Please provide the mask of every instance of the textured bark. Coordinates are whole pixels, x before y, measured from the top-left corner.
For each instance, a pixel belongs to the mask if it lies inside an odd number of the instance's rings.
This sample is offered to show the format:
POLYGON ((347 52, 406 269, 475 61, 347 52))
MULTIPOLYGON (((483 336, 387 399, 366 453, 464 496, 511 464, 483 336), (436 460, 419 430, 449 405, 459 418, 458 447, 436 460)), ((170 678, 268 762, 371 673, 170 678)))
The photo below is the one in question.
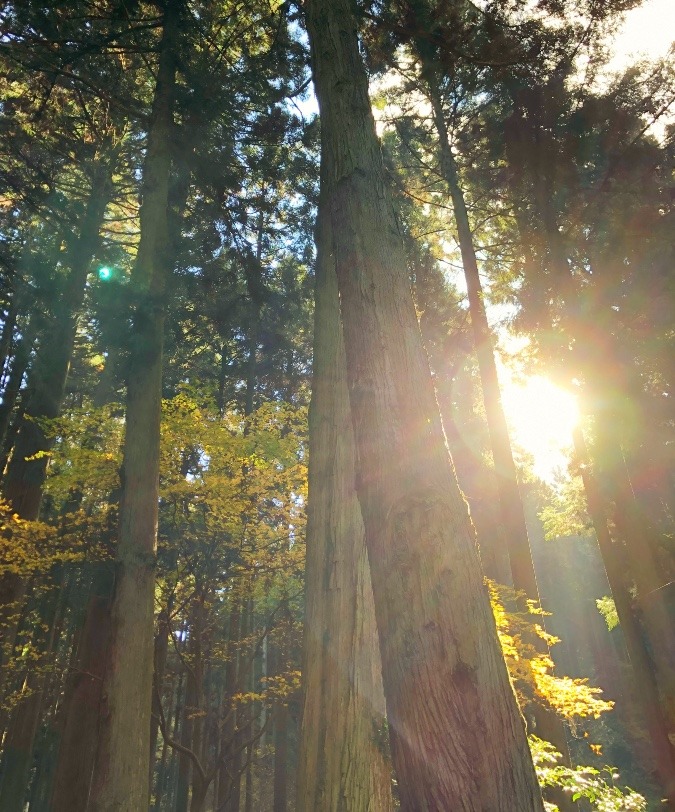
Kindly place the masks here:
POLYGON ((110 634, 110 618, 113 577, 109 564, 101 564, 95 573, 78 648, 76 667, 68 682, 66 691, 63 726, 50 808, 51 812, 68 812, 87 808, 99 733, 103 681, 110 634))
POLYGON ((669 733, 675 742, 675 618, 668 599, 668 593, 672 588, 669 572, 659 565, 653 536, 648 519, 641 516, 623 453, 609 431, 600 429, 598 433, 604 440, 599 456, 603 463, 600 469, 604 491, 608 495, 612 508, 611 513, 616 538, 622 542, 631 576, 634 580, 637 594, 635 609, 646 637, 669 733))
POLYGON ((23 420, 5 479, 4 492, 16 512, 24 519, 37 519, 47 463, 46 457, 26 459, 50 449, 50 443, 43 430, 32 418, 54 418, 60 413, 76 334, 77 320, 83 303, 90 264, 99 244, 101 227, 110 192, 111 167, 108 159, 103 159, 93 175, 91 189, 77 239, 73 240, 68 257, 69 271, 64 290, 54 308, 54 322, 49 334, 43 335, 29 374, 29 395, 23 420))
POLYGON ((636 685, 636 695, 641 704, 652 745, 657 774, 668 799, 668 808, 675 811, 675 748, 668 735, 668 727, 660 700, 651 660, 640 625, 635 615, 626 572, 608 528, 605 505, 601 492, 591 467, 583 433, 578 427, 574 432, 575 452, 581 463, 580 471, 582 476, 589 514, 593 524, 629 657, 636 685))
POLYGON ((92 807, 97 812, 124 812, 149 808, 149 764, 154 600, 158 507, 159 447, 165 290, 168 264, 164 253, 170 243, 168 231, 168 203, 171 135, 176 71, 175 54, 180 23, 180 0, 167 0, 164 6, 162 43, 143 175, 143 200, 140 211, 140 242, 131 282, 136 298, 129 352, 122 496, 112 616, 111 651, 105 683, 107 714, 97 761, 92 807))
MULTIPOLYGON (((452 201, 468 295, 475 351, 478 362, 483 400, 490 439, 502 524, 499 535, 506 542, 512 583, 517 591, 525 594, 519 602, 520 610, 528 613, 527 599, 534 600, 539 606, 541 602, 530 546, 523 502, 521 497, 506 419, 501 400, 501 392, 495 359, 494 337, 488 322, 474 243, 464 194, 461 187, 439 92, 436 66, 420 47, 423 75, 427 82, 438 139, 441 170, 452 201)), ((561 754, 566 765, 571 764, 564 723, 554 712, 539 705, 534 705, 532 711, 536 733, 540 737, 552 743, 561 754)), ((551 800, 564 812, 574 809, 569 794, 560 790, 548 791, 551 800)), ((528 641, 541 653, 549 654, 548 646, 542 638, 533 634, 528 641)), ((499 551, 490 550, 486 557, 494 562, 499 560, 499 551)), ((539 623, 545 627, 544 618, 539 617, 539 623)))
POLYGON ((24 688, 25 696, 14 709, 9 727, 3 743, 3 774, 0 786, 0 809, 7 812, 22 812, 28 788, 30 770, 33 763, 34 746, 42 709, 44 692, 47 676, 44 670, 48 663, 61 627, 60 621, 65 599, 65 593, 62 572, 49 584, 46 593, 40 600, 39 612, 40 620, 32 643, 42 652, 34 667, 27 672, 24 688))
POLYGON ((497 483, 502 520, 502 535, 507 544, 514 588, 525 592, 529 598, 539 601, 538 589, 530 549, 523 505, 518 486, 516 467, 513 458, 507 424, 501 400, 501 393, 494 354, 494 338, 487 319, 483 293, 465 199, 459 181, 456 164, 452 151, 433 66, 424 64, 423 74, 427 80, 438 138, 442 173, 452 200, 468 294, 474 345, 478 362, 485 410, 497 483))
POLYGON ((303 659, 304 701, 300 743, 297 812, 312 812, 319 809, 329 812, 385 812, 392 809, 391 778, 384 714, 384 698, 372 593, 362 521, 355 486, 355 453, 339 307, 339 299, 327 212, 321 212, 316 232, 317 252, 312 397, 310 412, 310 457, 305 600, 306 606, 303 659))
POLYGON ((575 433, 575 446, 577 454, 583 464, 581 470, 590 515, 593 522, 629 655, 640 698, 653 745, 658 774, 669 798, 670 808, 674 808, 675 776, 675 752, 668 736, 668 727, 660 700, 651 655, 645 643, 645 636, 635 613, 635 608, 630 592, 629 578, 633 573, 627 571, 618 550, 617 544, 612 538, 608 528, 604 498, 588 463, 588 455, 582 434, 578 429, 575 433))
POLYGON ((489 810, 508 812, 544 809, 523 725, 502 656, 467 511, 450 462, 411 295, 402 242, 388 190, 368 97, 367 78, 360 55, 352 3, 346 0, 308 0, 306 7, 315 82, 322 118, 324 166, 340 294, 351 408, 357 452, 357 491, 363 517, 379 636, 392 754, 403 810, 489 810))
MULTIPOLYGON (((110 192, 110 166, 103 160, 100 167, 94 172, 89 197, 77 238, 73 239, 68 258, 69 272, 60 300, 54 306, 55 317, 51 330, 43 335, 29 373, 28 396, 24 413, 20 418, 12 455, 3 484, 4 495, 20 518, 31 520, 38 518, 47 463, 47 456, 33 457, 49 450, 51 443, 40 424, 34 418, 56 418, 61 410, 76 333, 77 321, 82 306, 90 264, 99 243, 101 227, 110 192)), ((17 625, 9 620, 25 596, 26 579, 12 572, 0 577, 0 642, 12 648, 17 625)), ((16 398, 28 360, 31 341, 26 337, 19 346, 12 371, 12 396, 16 398)), ((8 421, 10 413, 9 409, 1 418, 8 421)))

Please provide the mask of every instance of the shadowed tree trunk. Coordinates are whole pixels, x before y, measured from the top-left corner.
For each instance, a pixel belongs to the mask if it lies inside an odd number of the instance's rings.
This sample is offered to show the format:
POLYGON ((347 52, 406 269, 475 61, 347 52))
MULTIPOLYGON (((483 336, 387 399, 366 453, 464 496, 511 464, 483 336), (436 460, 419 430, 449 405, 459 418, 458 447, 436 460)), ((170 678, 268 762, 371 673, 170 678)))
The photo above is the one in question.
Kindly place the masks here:
POLYGON ((587 501, 588 510, 596 535, 632 668, 637 690, 636 694, 642 706, 646 726, 651 740, 658 777, 666 793, 669 808, 675 811, 675 749, 668 735, 668 728, 660 701, 652 663, 646 647, 643 634, 635 614, 624 567, 608 528, 604 500, 594 474, 590 466, 590 459, 582 431, 577 427, 574 432, 574 444, 587 501))
POLYGON ((179 0, 167 0, 163 9, 163 28, 156 85, 143 174, 143 200, 140 210, 140 241, 131 283, 136 298, 130 340, 127 382, 126 420, 120 522, 112 616, 110 656, 105 682, 106 716, 97 760, 92 807, 97 812, 124 812, 149 808, 149 768, 154 596, 158 510, 159 446, 165 294, 168 272, 165 252, 169 246, 168 219, 170 154, 176 70, 176 52, 182 4, 179 0))
POLYGON ((3 774, 0 786, 0 809, 7 812, 22 812, 28 788, 30 772, 33 762, 34 748, 43 702, 44 690, 48 675, 47 667, 61 627, 60 622, 66 595, 62 570, 57 567, 57 572, 49 579, 46 593, 40 600, 39 614, 40 619, 33 642, 40 655, 27 672, 24 689, 25 696, 15 708, 3 744, 3 774))
MULTIPOLYGON (((21 518, 32 521, 38 518, 48 459, 44 453, 49 451, 51 443, 42 425, 35 418, 56 418, 61 411, 76 333, 77 322, 84 298, 87 278, 91 262, 99 244, 101 227, 110 192, 112 157, 108 155, 100 157, 100 163, 92 173, 90 193, 77 237, 73 238, 67 257, 69 269, 63 290, 54 307, 54 318, 49 330, 43 334, 29 372, 28 393, 24 415, 20 420, 18 433, 3 485, 4 495, 21 518)), ((0 578, 0 639, 11 647, 17 626, 5 621, 15 606, 23 600, 27 580, 19 575, 9 573, 0 578)), ((21 368, 28 359, 29 344, 28 340, 17 358, 18 368, 13 374, 13 386, 17 393, 23 376, 21 368)))
POLYGON ((99 732, 102 696, 102 687, 108 650, 110 626, 110 605, 112 593, 113 577, 111 566, 98 564, 96 568, 80 640, 76 668, 69 679, 66 691, 63 728, 60 744, 50 810, 54 812, 68 812, 79 809, 86 810, 88 802, 99 732))
POLYGON ((377 633, 362 519, 355 488, 355 454, 330 225, 327 211, 320 212, 316 232, 317 254, 312 396, 310 411, 310 454, 305 601, 306 605, 303 660, 304 702, 300 743, 297 812, 360 812, 367 809, 373 812, 393 810, 380 659, 377 644, 377 633))
POLYGON ((370 108, 367 79, 360 53, 351 0, 308 0, 306 7, 315 82, 321 113, 326 196, 323 208, 330 213, 345 342, 347 374, 357 453, 357 491, 364 523, 379 636, 392 754, 403 810, 491 810, 507 812, 544 809, 523 725, 503 659, 466 507, 451 466, 410 291, 402 240, 385 180, 382 158, 370 108))

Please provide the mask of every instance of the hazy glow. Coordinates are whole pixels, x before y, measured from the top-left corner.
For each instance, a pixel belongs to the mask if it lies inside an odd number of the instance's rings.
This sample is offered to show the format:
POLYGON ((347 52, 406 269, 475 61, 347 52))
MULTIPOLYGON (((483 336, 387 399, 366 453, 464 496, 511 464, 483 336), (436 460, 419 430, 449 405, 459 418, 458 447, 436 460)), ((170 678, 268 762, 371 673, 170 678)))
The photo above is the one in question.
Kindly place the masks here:
POLYGON ((533 376, 517 382, 512 380, 507 370, 503 370, 501 376, 503 405, 509 425, 513 444, 533 457, 534 473, 543 480, 551 481, 557 468, 564 470, 572 442, 572 431, 579 418, 577 403, 573 395, 563 390, 544 377, 533 376))
POLYGON ((109 280, 112 276, 112 269, 108 267, 101 267, 98 272, 99 278, 103 281, 109 280))
POLYGON ((641 6, 626 13, 625 20, 612 45, 613 57, 608 67, 612 70, 620 70, 640 56, 655 59, 666 55, 675 38, 675 2, 671 0, 647 0, 641 6))

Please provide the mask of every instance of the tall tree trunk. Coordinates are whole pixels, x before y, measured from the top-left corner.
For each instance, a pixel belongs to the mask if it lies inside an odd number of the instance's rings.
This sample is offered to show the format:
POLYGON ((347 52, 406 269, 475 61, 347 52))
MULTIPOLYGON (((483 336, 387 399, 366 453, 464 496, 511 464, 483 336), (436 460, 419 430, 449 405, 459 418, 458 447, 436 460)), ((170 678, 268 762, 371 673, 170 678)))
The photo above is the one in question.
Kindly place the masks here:
POLYGON ((110 565, 104 562, 96 567, 78 648, 76 668, 67 682, 63 726, 50 808, 51 812, 68 812, 87 809, 98 741, 102 701, 102 691, 110 632, 110 608, 112 596, 113 576, 110 565))
MULTIPOLYGON (((452 150, 439 90, 435 63, 425 59, 420 48, 423 64, 423 74, 427 82, 438 139, 441 169, 452 201, 468 295, 475 350, 478 362, 485 411, 496 478, 502 524, 502 536, 506 542, 513 585, 516 590, 525 594, 519 601, 521 611, 528 613, 527 599, 541 603, 528 535, 523 502, 520 494, 507 423, 503 408, 494 351, 494 337, 488 323, 475 249, 464 194, 460 185, 456 162, 452 150)), ((571 764, 564 722, 551 710, 534 704, 533 711, 535 729, 538 736, 552 743, 561 754, 565 763, 571 764)), ((560 790, 553 793, 551 799, 565 812, 574 807, 568 795, 560 790)), ((541 654, 549 654, 548 646, 544 639, 532 634, 529 641, 541 654)), ((499 555, 493 551, 489 556, 497 561, 499 555)), ((544 625, 544 617, 539 618, 540 624, 544 625)))
POLYGON ((230 595, 231 605, 229 615, 229 627, 227 649, 227 659, 225 667, 225 689, 222 701, 222 712, 226 715, 222 724, 221 741, 221 749, 224 759, 220 769, 218 795, 218 808, 231 812, 230 806, 232 796, 234 777, 230 768, 235 745, 236 711, 232 698, 238 689, 237 680, 237 664, 241 631, 241 617, 242 597, 238 594, 230 595))
POLYGON ((675 741, 675 616, 666 596, 671 585, 668 571, 659 565, 655 547, 656 542, 646 517, 641 516, 622 449, 615 435, 619 421, 611 421, 607 426, 606 417, 597 421, 599 446, 596 455, 600 476, 611 511, 616 538, 622 542, 631 576, 634 580, 637 595, 636 606, 640 623, 646 636, 669 732, 675 741))
POLYGON ((360 812, 367 809, 377 812, 393 809, 381 669, 371 583, 355 477, 355 449, 351 419, 337 285, 328 212, 321 208, 316 231, 317 252, 312 397, 309 420, 310 452, 303 666, 303 710, 300 740, 297 812, 360 812))
POLYGON ((528 598, 539 601, 538 590, 528 537, 523 505, 518 486, 516 467, 513 458, 507 424, 501 400, 501 394, 494 354, 494 338, 488 323, 476 256, 465 199, 459 181, 455 159, 450 144, 448 131, 438 89, 434 66, 425 64, 423 70, 428 85, 438 139, 442 173, 452 200, 468 294, 474 345, 478 362, 485 410, 498 489, 504 536, 508 549, 514 587, 525 592, 528 598))
MULTIPOLYGON (((204 641, 206 616, 205 603, 206 597, 204 591, 200 590, 194 602, 191 647, 190 668, 194 683, 194 700, 193 707, 188 710, 193 715, 192 730, 192 741, 188 746, 203 764, 204 724, 204 641)), ((202 772, 193 765, 191 785, 192 791, 190 807, 190 812, 200 812, 205 801, 210 781, 206 780, 202 772)))
POLYGON ((158 510, 159 442, 161 409, 164 302, 168 265, 164 253, 170 241, 168 231, 168 200, 176 68, 176 52, 182 4, 179 0, 168 0, 164 5, 162 42, 143 176, 143 201, 140 211, 140 242, 131 282, 137 297, 130 340, 120 527, 116 559, 116 577, 112 611, 111 651, 105 683, 107 717, 97 760, 93 807, 98 812, 124 812, 149 808, 149 761, 152 682, 153 620, 158 510))
POLYGON ((45 682, 47 675, 44 671, 54 647, 65 595, 63 588, 63 576, 59 571, 58 582, 52 581, 40 602, 40 623, 33 643, 41 652, 39 658, 28 672, 26 679, 26 697, 15 707, 3 747, 3 777, 0 786, 0 808, 5 812, 22 812, 28 787, 30 771, 33 761, 34 744, 40 719, 45 682))
POLYGON ((54 319, 50 332, 42 337, 29 377, 29 397, 26 407, 26 418, 22 424, 4 484, 5 495, 21 518, 37 519, 47 462, 44 456, 34 459, 26 459, 50 449, 50 442, 41 427, 33 418, 54 418, 60 413, 76 334, 77 322, 84 298, 87 278, 91 262, 99 244, 101 227, 110 195, 111 165, 107 156, 93 173, 91 190, 79 232, 68 253, 69 272, 60 299, 54 307, 54 319))
POLYGON ((357 452, 357 491, 364 523, 378 627, 392 754, 403 810, 543 810, 543 805, 523 726, 500 648, 468 515, 451 466, 412 300, 402 242, 389 193, 369 102, 367 78, 360 53, 351 0, 308 0, 306 8, 315 83, 321 112, 326 197, 324 205, 330 213, 343 324, 351 408, 357 452))
MULTIPOLYGON (((243 768, 244 749, 241 744, 251 736, 251 726, 246 718, 238 718, 235 711, 236 724, 233 729, 232 750, 231 756, 228 760, 227 768, 231 777, 230 793, 226 806, 226 812, 239 812, 241 801, 241 784, 243 768)), ((246 646, 246 642, 249 635, 252 618, 252 603, 250 596, 252 591, 251 582, 247 581, 242 599, 242 607, 239 631, 239 643, 236 661, 235 684, 237 692, 251 690, 251 667, 246 646)), ((243 712, 244 717, 248 717, 250 708, 243 712)))
MULTIPOLYGON (((42 426, 35 418, 56 418, 61 410, 76 333, 77 321, 82 306, 90 264, 99 243, 101 227, 110 192, 111 165, 103 159, 100 166, 93 172, 92 185, 78 236, 71 245, 68 258, 69 272, 61 298, 54 307, 54 320, 51 331, 43 335, 29 374, 29 395, 3 485, 4 494, 16 513, 23 519, 35 521, 38 517, 48 458, 43 453, 49 450, 51 443, 42 426)), ((25 596, 26 578, 9 572, 0 579, 0 640, 11 646, 15 626, 4 622, 6 617, 25 596)))
POLYGON ((624 567, 617 553, 617 547, 609 532, 603 497, 590 465, 590 460, 582 432, 578 427, 574 432, 575 451, 580 463, 580 470, 587 500, 589 515, 593 524, 629 656, 636 685, 636 694, 642 705, 646 724, 652 744, 658 777, 666 793, 670 810, 675 810, 675 748, 668 735, 668 729, 660 702, 652 664, 646 648, 642 631, 633 610, 632 601, 624 567))

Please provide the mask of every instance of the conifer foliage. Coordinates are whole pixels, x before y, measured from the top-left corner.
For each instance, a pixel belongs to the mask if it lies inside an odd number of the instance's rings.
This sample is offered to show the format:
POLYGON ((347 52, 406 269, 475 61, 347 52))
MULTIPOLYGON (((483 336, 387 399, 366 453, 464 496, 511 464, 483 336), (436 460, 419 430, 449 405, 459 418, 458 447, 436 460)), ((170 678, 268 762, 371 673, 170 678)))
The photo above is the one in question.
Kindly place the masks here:
POLYGON ((394 810, 675 810, 675 649, 673 447, 673 59, 636 63, 610 79, 604 73, 613 33, 637 0, 526 3, 456 0, 99 0, 15 1, 0 9, 0 807, 3 812, 383 812, 394 810), (557 483, 537 482, 509 429, 500 383, 499 347, 507 334, 520 337, 520 374, 545 376, 576 395, 581 414, 568 467, 557 483))

